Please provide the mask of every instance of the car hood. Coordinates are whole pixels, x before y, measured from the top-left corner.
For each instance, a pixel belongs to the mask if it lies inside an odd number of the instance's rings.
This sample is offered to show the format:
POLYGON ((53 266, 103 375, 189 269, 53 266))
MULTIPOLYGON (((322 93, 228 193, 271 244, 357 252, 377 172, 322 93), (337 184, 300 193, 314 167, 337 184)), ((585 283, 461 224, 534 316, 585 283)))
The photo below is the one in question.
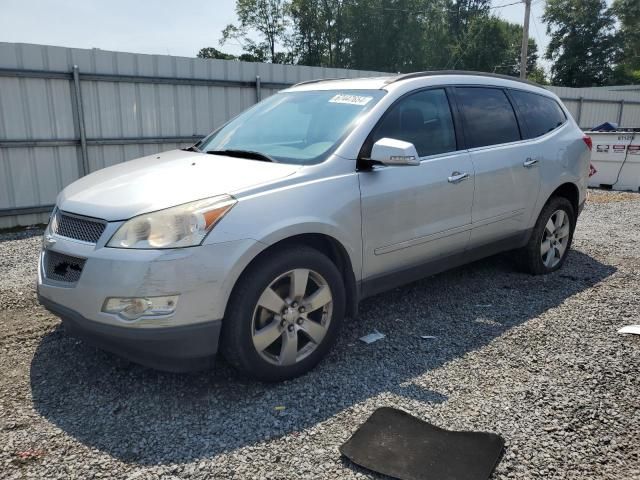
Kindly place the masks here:
POLYGON ((282 164, 175 150, 130 161, 100 170, 84 177, 71 184, 60 193, 57 202, 58 208, 65 211, 112 221, 129 219, 134 216, 217 195, 238 193, 244 189, 273 181, 290 175, 299 169, 298 165, 282 164))

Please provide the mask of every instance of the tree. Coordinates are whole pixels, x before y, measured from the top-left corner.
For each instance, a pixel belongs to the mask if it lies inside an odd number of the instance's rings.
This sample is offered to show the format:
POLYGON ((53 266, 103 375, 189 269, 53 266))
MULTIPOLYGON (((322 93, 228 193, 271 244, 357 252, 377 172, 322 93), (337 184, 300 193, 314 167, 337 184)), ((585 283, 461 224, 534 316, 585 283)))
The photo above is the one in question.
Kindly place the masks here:
POLYGON ((378 70, 389 72, 405 72, 425 69, 426 50, 431 42, 437 42, 436 38, 427 40, 431 27, 438 19, 442 20, 444 2, 436 0, 361 0, 352 2, 348 8, 350 65, 352 68, 378 70))
POLYGON ((290 7, 290 12, 293 20, 294 32, 291 41, 293 45, 293 53, 297 64, 317 66, 324 66, 326 61, 326 53, 327 47, 325 41, 324 35, 323 21, 320 8, 320 0, 293 0, 290 7))
MULTIPOLYGON (((518 77, 520 72, 520 54, 522 34, 522 27, 490 15, 478 15, 473 19, 469 20, 464 35, 459 39, 446 68, 492 72, 518 77)), ((527 71, 533 71, 537 66, 537 46, 534 40, 530 38, 529 42, 527 62, 527 71)))
POLYGON ((199 50, 197 56, 198 58, 209 59, 237 60, 239 58, 233 55, 225 53, 213 47, 206 47, 199 50))
POLYGON ((223 45, 230 40, 234 39, 240 42, 245 52, 258 61, 270 61, 274 63, 284 63, 289 58, 285 53, 276 51, 277 47, 286 43, 286 31, 288 23, 288 3, 284 0, 236 0, 236 14, 240 25, 229 24, 223 31, 220 44, 223 45), (252 38, 252 34, 257 34, 261 39, 257 42, 252 38))
POLYGON ((540 85, 548 85, 549 83, 547 79, 546 74, 543 68, 537 66, 528 72, 527 79, 540 85))
MULTIPOLYGON (((522 27, 512 24, 492 15, 491 0, 237 0, 236 9, 239 24, 227 26, 223 32, 222 44, 232 38, 240 41, 244 51, 242 59, 260 61, 395 72, 409 72, 423 70, 462 69, 504 73, 515 76, 519 75, 519 61, 522 27)), ((529 49, 528 72, 537 69, 537 47, 531 39, 529 49)))
POLYGON ((554 61, 551 72, 555 84, 572 87, 581 87, 607 85, 613 82, 615 64, 620 52, 619 38, 615 31, 615 20, 611 11, 607 9, 605 0, 547 0, 543 19, 547 24, 547 32, 551 38, 545 57, 554 61))
POLYGON ((289 11, 292 19, 293 29, 293 37, 290 41, 294 55, 300 64, 308 65, 334 67, 343 67, 348 64, 347 53, 345 49, 345 42, 347 41, 346 10, 349 0, 292 0, 289 11))
POLYGON ((640 3, 636 0, 615 0, 612 7, 613 13, 619 18, 621 26, 620 32, 623 49, 621 56, 621 61, 616 70, 616 78, 623 83, 640 83, 640 3))

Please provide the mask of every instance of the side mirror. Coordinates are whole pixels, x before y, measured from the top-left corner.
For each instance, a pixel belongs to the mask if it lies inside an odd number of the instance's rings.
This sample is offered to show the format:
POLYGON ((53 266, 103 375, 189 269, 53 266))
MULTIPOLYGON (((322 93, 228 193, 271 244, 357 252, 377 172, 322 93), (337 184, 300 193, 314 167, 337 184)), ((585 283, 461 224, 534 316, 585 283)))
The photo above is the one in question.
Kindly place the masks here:
POLYGON ((380 162, 386 165, 409 166, 415 166, 420 165, 420 160, 416 148, 412 143, 390 138, 382 138, 373 145, 370 159, 374 161, 380 162))

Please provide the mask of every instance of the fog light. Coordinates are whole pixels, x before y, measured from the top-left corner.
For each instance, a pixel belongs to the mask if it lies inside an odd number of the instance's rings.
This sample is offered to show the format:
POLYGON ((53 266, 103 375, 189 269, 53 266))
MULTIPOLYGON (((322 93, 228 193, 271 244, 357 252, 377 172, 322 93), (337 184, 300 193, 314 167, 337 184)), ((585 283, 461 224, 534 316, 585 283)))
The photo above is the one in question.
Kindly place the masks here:
POLYGON ((106 313, 115 314, 126 320, 135 320, 144 316, 160 316, 172 314, 175 310, 178 299, 178 295, 170 296, 135 298, 122 298, 112 297, 106 299, 102 311, 106 313))

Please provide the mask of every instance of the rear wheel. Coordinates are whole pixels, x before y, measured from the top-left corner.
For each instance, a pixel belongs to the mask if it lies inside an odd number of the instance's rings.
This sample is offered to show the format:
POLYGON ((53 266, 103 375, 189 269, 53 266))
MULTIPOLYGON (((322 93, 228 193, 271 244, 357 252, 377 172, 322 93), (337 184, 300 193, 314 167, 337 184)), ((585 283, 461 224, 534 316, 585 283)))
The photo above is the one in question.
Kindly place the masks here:
POLYGON ((292 378, 302 374, 314 367, 328 351, 335 341, 344 315, 345 305, 344 285, 340 273, 331 260, 317 250, 306 247, 299 247, 280 251, 260 259, 243 275, 233 293, 223 325, 222 340, 222 352, 230 363, 247 375, 266 381, 277 381, 292 378))
POLYGON ((562 267, 565 261, 570 248, 575 227, 575 213, 571 202, 563 197, 552 197, 542 210, 533 231, 528 244, 522 251, 521 263, 524 269, 530 273, 538 275, 552 272, 562 267))

